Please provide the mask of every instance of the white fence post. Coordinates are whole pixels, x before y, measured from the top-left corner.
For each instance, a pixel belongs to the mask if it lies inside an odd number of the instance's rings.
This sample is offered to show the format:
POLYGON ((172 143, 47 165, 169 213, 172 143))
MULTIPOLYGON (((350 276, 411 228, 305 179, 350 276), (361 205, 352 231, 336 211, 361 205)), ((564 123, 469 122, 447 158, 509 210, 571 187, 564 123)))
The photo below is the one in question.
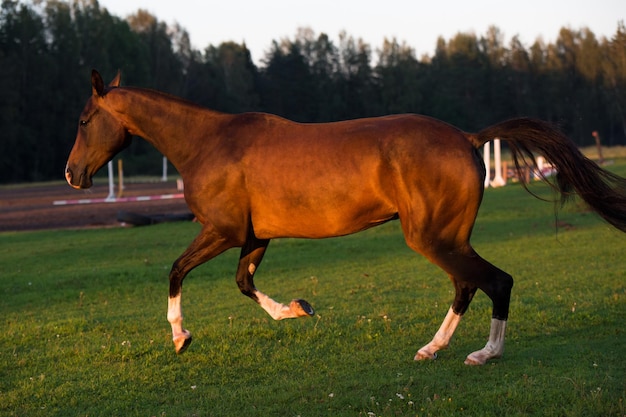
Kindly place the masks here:
POLYGON ((115 201, 114 181, 113 162, 112 160, 107 163, 108 169, 109 191, 109 193, 105 201, 109 202, 110 201, 115 201))
POLYGON ((161 180, 162 182, 166 182, 167 180, 167 159, 164 155, 162 165, 163 163, 163 168, 162 172, 163 172, 161 180))
POLYGON ((484 184, 485 189, 489 186, 490 182, 490 142, 486 142, 484 145, 484 151, 483 153, 484 163, 486 170, 486 174, 484 184))
POLYGON ((491 187, 498 187, 506 185, 506 181, 504 179, 502 175, 501 150, 501 142, 499 138, 494 139, 494 144, 495 174, 494 178, 491 182, 491 187))

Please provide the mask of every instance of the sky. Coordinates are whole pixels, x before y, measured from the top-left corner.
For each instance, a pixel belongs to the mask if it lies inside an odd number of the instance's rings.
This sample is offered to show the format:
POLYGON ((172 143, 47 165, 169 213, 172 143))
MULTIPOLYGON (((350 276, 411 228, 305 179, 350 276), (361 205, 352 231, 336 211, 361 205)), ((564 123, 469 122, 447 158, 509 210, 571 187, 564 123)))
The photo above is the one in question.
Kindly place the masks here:
POLYGON ((298 28, 309 27, 318 35, 324 32, 337 44, 341 30, 356 39, 361 38, 375 50, 381 47, 385 38, 405 42, 416 51, 416 57, 433 54, 438 36, 448 40, 458 33, 474 33, 478 36, 486 34, 489 27, 495 24, 503 34, 507 45, 513 36, 518 35, 523 44, 528 47, 540 36, 546 43, 556 40, 560 28, 565 27, 577 30, 587 26, 598 38, 611 37, 617 32, 618 22, 626 20, 626 0, 524 0, 520 1, 494 0, 315 0, 99 0, 100 5, 116 16, 125 17, 142 8, 169 24, 177 23, 189 32, 192 45, 195 49, 203 50, 209 45, 216 46, 225 41, 245 42, 255 62, 260 62, 271 47, 273 40, 294 39, 298 28))

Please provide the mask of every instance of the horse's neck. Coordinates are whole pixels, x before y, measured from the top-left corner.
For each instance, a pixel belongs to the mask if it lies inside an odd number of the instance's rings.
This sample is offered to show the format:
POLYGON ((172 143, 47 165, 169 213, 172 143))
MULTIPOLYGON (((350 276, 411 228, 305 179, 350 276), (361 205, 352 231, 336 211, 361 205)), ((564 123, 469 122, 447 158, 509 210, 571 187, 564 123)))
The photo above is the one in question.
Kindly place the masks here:
POLYGON ((215 136, 210 130, 218 128, 219 122, 225 115, 202 108, 180 99, 153 91, 136 88, 120 88, 111 91, 115 99, 112 102, 112 107, 120 116, 125 126, 131 134, 142 137, 156 148, 176 166, 181 165, 197 151, 197 146, 191 142, 203 137, 203 146, 211 145, 205 140, 215 136), (195 134, 199 129, 203 131, 203 135, 195 134))

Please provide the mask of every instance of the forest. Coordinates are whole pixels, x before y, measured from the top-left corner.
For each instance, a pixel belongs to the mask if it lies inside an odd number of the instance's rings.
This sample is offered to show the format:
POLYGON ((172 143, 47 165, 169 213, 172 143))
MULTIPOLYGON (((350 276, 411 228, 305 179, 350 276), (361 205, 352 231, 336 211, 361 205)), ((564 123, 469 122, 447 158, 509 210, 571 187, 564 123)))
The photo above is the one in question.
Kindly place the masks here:
MULTIPOLYGON (((245 44, 234 42, 208 45, 202 50, 193 48, 188 32, 178 24, 167 24, 143 9, 123 18, 111 14, 95 0, 42 0, 24 1, 2 0, 0 15, 0 183, 21 183, 62 178, 65 162, 74 140, 79 114, 91 92, 90 75, 94 67, 109 81, 121 69, 123 84, 153 88, 182 97, 212 109, 228 112, 264 111, 302 122, 320 122, 397 113, 420 113, 441 119, 467 131, 476 131, 488 125, 515 116, 533 116, 555 123, 580 146, 593 144, 592 131, 598 131, 604 145, 626 145, 626 28, 623 21, 615 21, 615 35, 599 38, 587 28, 562 28, 553 44, 539 39, 526 46, 515 35, 507 41, 499 27, 491 26, 485 34, 459 33, 450 39, 439 38, 433 56, 416 56, 415 49, 400 39, 381 39, 381 45, 370 45, 344 32, 332 37, 309 28, 298 29, 292 38, 274 40, 257 65, 245 44)), ((125 169, 130 175, 160 173, 161 164, 158 152, 141 140, 136 140, 123 154, 125 169)))

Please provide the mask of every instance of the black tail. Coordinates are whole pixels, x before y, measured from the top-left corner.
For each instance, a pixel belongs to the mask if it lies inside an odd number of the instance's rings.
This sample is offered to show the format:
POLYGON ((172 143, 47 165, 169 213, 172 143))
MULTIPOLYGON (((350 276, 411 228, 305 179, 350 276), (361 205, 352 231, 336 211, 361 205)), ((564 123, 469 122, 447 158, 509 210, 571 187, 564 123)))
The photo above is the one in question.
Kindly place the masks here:
MULTIPOLYGON (((507 142, 511 150, 515 166, 519 174, 526 168, 538 168, 534 155, 541 155, 556 168, 557 173, 555 182, 542 178, 554 187, 560 194, 562 203, 576 193, 597 213, 609 223, 621 231, 626 232, 626 179, 604 170, 581 153, 573 142, 550 124, 541 120, 526 118, 519 118, 506 121, 489 127, 470 137, 476 147, 482 146, 485 142, 498 138, 507 142)), ((525 187, 524 176, 518 175, 525 187)))

